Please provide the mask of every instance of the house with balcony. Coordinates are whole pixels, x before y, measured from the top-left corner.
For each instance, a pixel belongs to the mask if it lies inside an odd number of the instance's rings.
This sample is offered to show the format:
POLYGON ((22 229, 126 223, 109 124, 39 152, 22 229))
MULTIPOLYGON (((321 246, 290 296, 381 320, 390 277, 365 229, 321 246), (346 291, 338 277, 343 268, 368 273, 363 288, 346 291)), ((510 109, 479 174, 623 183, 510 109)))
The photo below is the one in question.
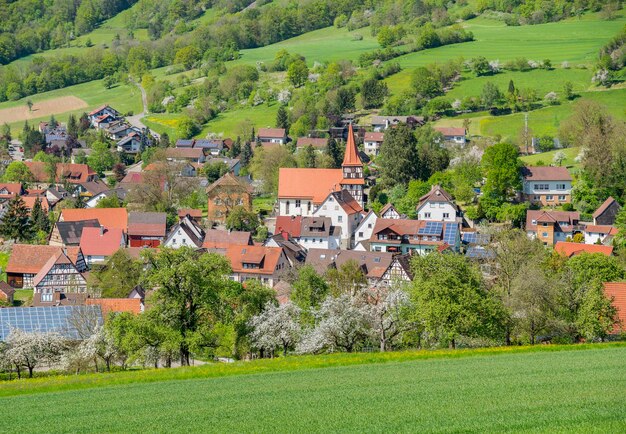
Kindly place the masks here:
POLYGON ((459 223, 453 222, 447 222, 401 219, 384 219, 378 218, 369 241, 370 251, 375 251, 408 254, 406 253, 422 254, 449 249, 458 251, 461 243, 459 223))
POLYGON ((271 288, 278 282, 280 274, 289 268, 289 262, 282 248, 278 247, 270 247, 254 245, 229 245, 225 254, 230 261, 232 269, 232 280, 242 283, 248 280, 253 279, 258 280, 267 286, 271 288))
POLYGON ((568 237, 572 237, 577 233, 582 233, 583 227, 579 225, 580 216, 578 212, 535 210, 527 210, 526 224, 525 228, 528 236, 533 239, 538 239, 545 245, 553 246, 559 241, 566 241, 568 237))
POLYGON ((522 168, 522 179, 523 183, 522 194, 522 200, 541 206, 557 206, 566 203, 571 203, 572 178, 568 171, 565 167, 539 166, 535 167, 526 167, 522 168))

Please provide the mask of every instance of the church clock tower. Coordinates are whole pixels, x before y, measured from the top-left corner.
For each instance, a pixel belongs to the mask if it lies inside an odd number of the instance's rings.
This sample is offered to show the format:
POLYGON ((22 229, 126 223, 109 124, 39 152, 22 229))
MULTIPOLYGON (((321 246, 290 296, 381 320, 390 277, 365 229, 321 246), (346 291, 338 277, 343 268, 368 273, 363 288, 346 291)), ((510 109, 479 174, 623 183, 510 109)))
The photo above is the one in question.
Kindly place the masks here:
POLYGON ((342 165, 343 178, 341 182, 341 188, 350 192, 354 199, 362 206, 364 205, 364 196, 363 192, 364 188, 364 183, 363 164, 359 157, 357 147, 354 138, 352 124, 350 124, 344 157, 342 165))

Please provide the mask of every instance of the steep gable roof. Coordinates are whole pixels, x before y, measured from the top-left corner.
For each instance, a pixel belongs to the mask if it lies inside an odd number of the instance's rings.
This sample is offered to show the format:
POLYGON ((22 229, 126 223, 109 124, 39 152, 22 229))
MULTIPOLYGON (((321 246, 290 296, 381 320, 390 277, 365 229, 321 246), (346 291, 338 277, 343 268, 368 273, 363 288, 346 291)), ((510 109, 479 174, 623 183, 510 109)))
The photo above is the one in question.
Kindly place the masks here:
POLYGON ((63 244, 68 245, 78 245, 80 242, 80 238, 85 227, 91 227, 96 228, 101 226, 97 219, 91 219, 89 220, 66 222, 60 221, 55 224, 58 232, 63 244))
POLYGON ((275 271, 283 251, 281 247, 271 247, 252 245, 230 245, 226 250, 226 257, 230 260, 233 272, 272 275, 275 271), (256 264, 261 268, 244 268, 244 264, 256 264))
POLYGON ((111 229, 112 228, 116 228, 127 232, 128 224, 128 213, 126 208, 92 208, 88 209, 63 209, 59 221, 76 221, 97 219, 101 225, 111 229))
POLYGON ((342 166, 363 166, 362 162, 359 157, 358 149, 355 142, 352 124, 349 124, 348 135, 342 166))
POLYGON ((612 204, 616 202, 615 198, 610 197, 608 198, 607 198, 593 214, 592 217, 595 219, 601 216, 612 204))
POLYGON ((617 310, 617 315, 618 323, 614 327, 613 333, 616 334, 626 330, 626 282, 606 282, 604 285, 604 293, 611 300, 613 305, 617 310))
POLYGON ((246 231, 231 231, 215 229, 208 229, 206 232, 202 247, 207 248, 226 248, 230 245, 251 245, 252 243, 251 233, 246 231))
POLYGON ((22 185, 19 183, 0 183, 0 197, 5 196, 13 197, 15 195, 21 195, 22 191, 22 185), (7 191, 4 194, 3 191, 7 191))
POLYGON ((167 215, 163 212, 130 212, 128 215, 128 235, 164 237, 166 233, 166 225, 167 215))
MULTIPOLYGON (((63 252, 63 248, 58 246, 18 244, 14 244, 6 268, 6 272, 10 273, 27 274, 37 274, 50 258, 59 252, 63 252)), ((67 256, 75 265, 80 252, 80 248, 66 248, 67 256)))
POLYGON ((353 197, 348 190, 340 190, 335 192, 330 193, 329 198, 332 197, 335 202, 349 215, 357 213, 362 213, 363 209, 353 197))
POLYGON ((433 185, 430 191, 419 199, 419 203, 417 209, 421 208, 423 204, 428 202, 443 203, 453 203, 453 199, 451 195, 444 189, 439 185, 433 185))
POLYGON ((221 187, 232 187, 240 189, 243 192, 251 193, 251 185, 247 184, 240 179, 231 172, 228 172, 221 177, 206 188, 206 193, 211 194, 216 188, 221 187))
POLYGON ((286 135, 285 129, 281 128, 259 128, 258 133, 258 137, 280 138, 284 138, 286 135))
POLYGON ((15 291, 16 290, 7 283, 8 282, 0 281, 0 292, 4 294, 7 299, 14 295, 15 291))
POLYGON ((64 254, 62 250, 59 250, 58 252, 51 256, 48 260, 34 277, 33 282, 34 286, 37 286, 50 271, 55 265, 68 264, 73 266, 74 265, 70 259, 64 254))
POLYGON ((194 220, 187 216, 186 216, 177 223, 177 224, 173 226, 168 237, 165 242, 167 244, 172 237, 180 230, 184 232, 188 237, 197 247, 201 247, 203 243, 205 237, 205 233, 204 229, 194 222, 194 220))

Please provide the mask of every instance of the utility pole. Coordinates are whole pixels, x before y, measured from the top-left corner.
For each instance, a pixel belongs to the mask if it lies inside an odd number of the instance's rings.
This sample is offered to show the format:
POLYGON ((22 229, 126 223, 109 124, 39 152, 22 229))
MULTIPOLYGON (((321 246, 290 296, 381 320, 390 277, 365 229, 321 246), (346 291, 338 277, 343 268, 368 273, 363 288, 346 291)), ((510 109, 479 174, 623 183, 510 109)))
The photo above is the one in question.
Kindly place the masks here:
POLYGON ((529 155, 528 130, 528 114, 529 113, 525 112, 524 117, 525 121, 524 130, 524 135, 526 150, 526 154, 529 155))

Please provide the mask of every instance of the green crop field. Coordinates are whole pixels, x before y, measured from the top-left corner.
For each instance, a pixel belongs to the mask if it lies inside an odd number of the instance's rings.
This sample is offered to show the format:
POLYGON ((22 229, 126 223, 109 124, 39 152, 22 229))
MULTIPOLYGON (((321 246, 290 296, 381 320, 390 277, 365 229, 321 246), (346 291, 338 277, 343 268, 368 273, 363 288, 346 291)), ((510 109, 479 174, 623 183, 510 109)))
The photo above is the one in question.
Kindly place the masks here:
MULTIPOLYGON (((36 388, 52 380, 44 378, 0 385, 3 404, 11 413, 0 419, 0 431, 7 432, 335 432, 483 432, 505 431, 546 432, 623 432, 626 428, 626 377, 624 373, 625 346, 617 344, 523 349, 484 351, 441 352, 429 359, 400 361, 409 354, 423 354, 428 352, 370 355, 364 354, 320 356, 235 364, 230 366, 216 366, 223 371, 248 369, 275 364, 290 369, 247 375, 124 384, 98 386, 98 376, 72 377, 82 381, 82 390, 36 388), (332 361, 362 360, 364 364, 334 367, 332 361), (307 369, 307 361, 327 362, 325 369, 307 369)), ((188 369, 183 371, 210 372, 214 365, 188 369)), ((143 371, 108 375, 113 379, 118 375, 143 375, 143 371)), ((148 372, 177 373, 175 369, 148 372)))

